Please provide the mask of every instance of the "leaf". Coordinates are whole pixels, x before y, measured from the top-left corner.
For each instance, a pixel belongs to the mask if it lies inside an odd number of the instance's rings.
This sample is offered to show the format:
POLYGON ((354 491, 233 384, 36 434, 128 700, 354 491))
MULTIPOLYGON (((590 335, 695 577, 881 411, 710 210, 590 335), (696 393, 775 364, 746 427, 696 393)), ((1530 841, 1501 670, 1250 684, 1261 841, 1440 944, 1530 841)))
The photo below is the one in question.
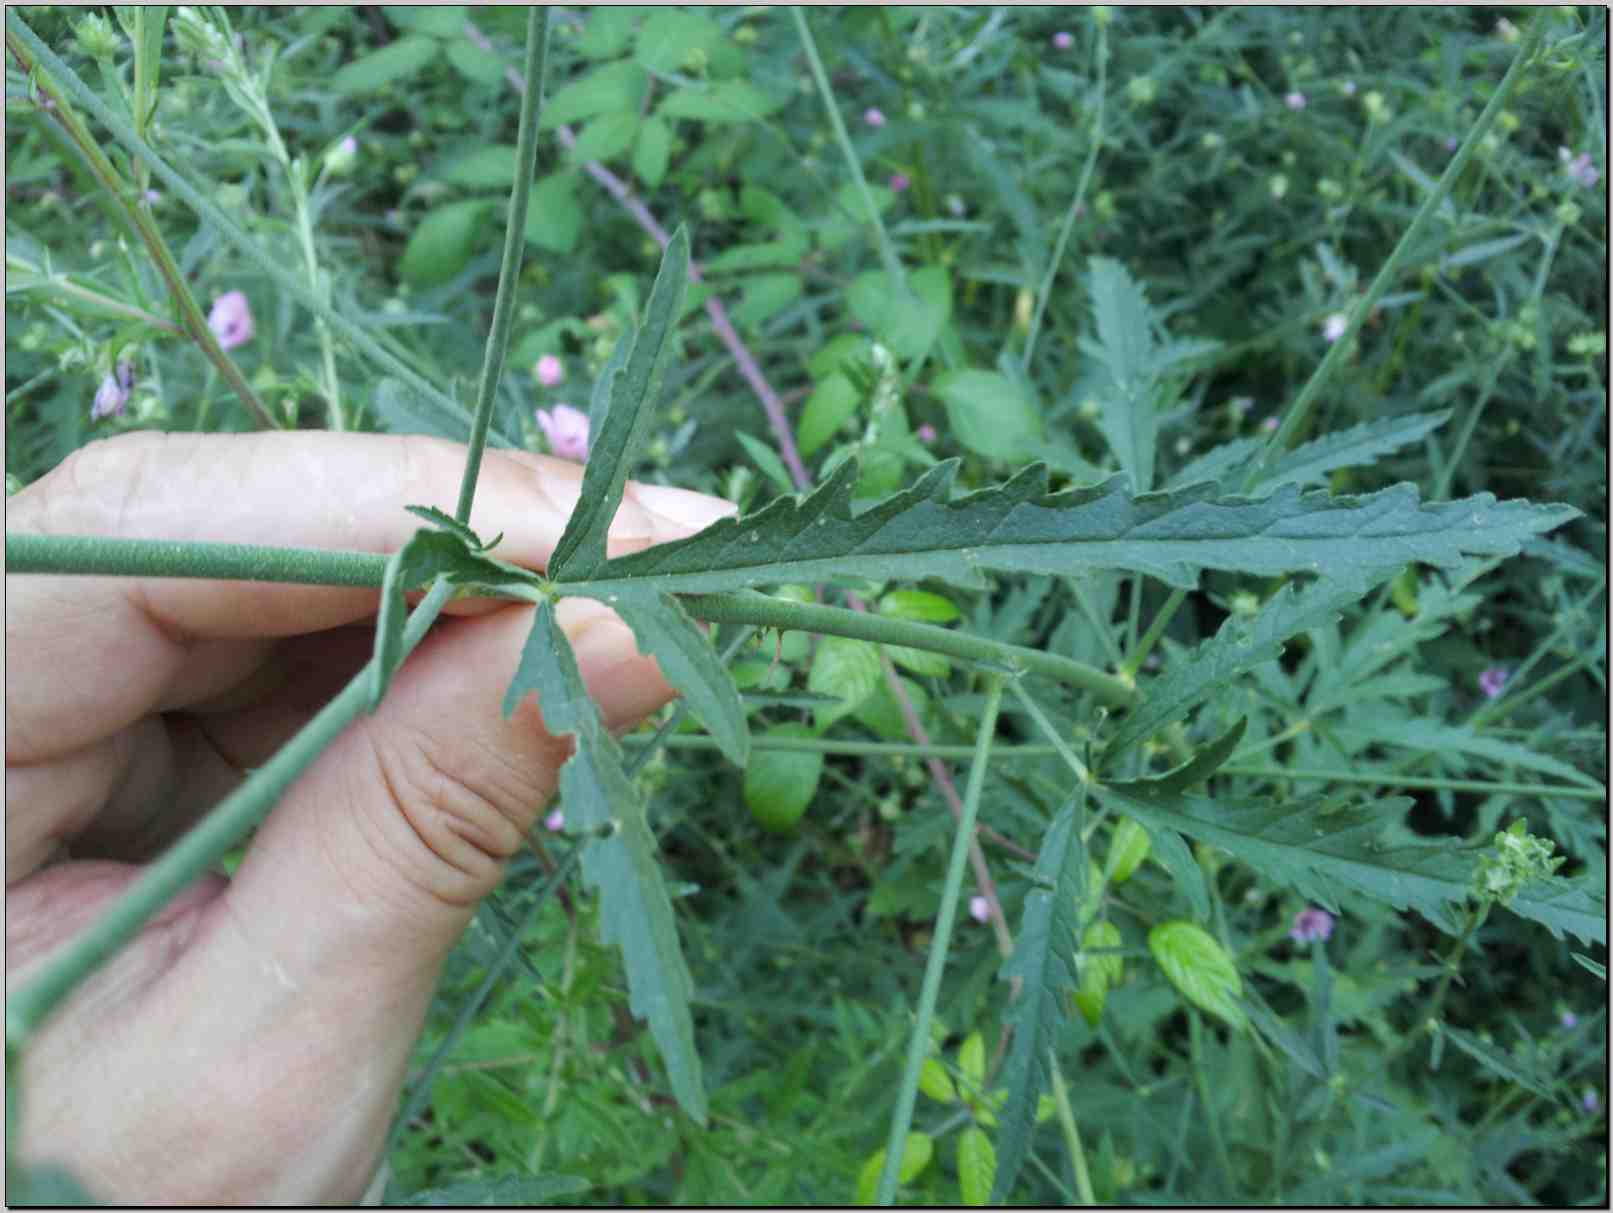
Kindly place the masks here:
POLYGON ((497 85, 503 80, 504 64, 498 57, 463 38, 458 38, 444 44, 446 55, 451 65, 462 75, 476 84, 497 85))
POLYGON ((1435 413, 1421 413, 1375 421, 1331 433, 1303 445, 1283 455, 1255 481, 1250 494, 1258 495, 1288 484, 1304 485, 1323 483, 1329 473, 1340 468, 1370 466, 1381 456, 1421 439, 1449 420, 1450 410, 1435 413))
POLYGON ((1201 919, 1208 917, 1211 908, 1205 875, 1187 845, 1176 831, 1151 823, 1144 823, 1149 833, 1152 856, 1171 876, 1177 888, 1187 899, 1192 912, 1201 919))
MULTIPOLYGON (((463 443, 468 440, 472 425, 471 414, 460 408, 450 413, 447 405, 427 400, 401 381, 384 377, 377 385, 371 401, 379 420, 388 432, 403 434, 424 434, 463 443)), ((494 445, 510 446, 508 439, 500 435, 494 445)))
MULTIPOLYGON (((1134 497, 1119 476, 1100 486, 1048 494, 1046 467, 1032 465, 1001 486, 949 500, 958 465, 954 459, 925 471, 911 487, 853 516, 850 499, 859 470, 843 463, 818 490, 804 498, 782 498, 743 518, 721 520, 696 535, 611 560, 587 572, 596 587, 653 576, 659 588, 684 594, 856 576, 883 581, 932 577, 970 588, 984 587, 986 570, 1062 574, 1107 568, 1149 573, 1176 587, 1193 588, 1202 569, 1236 570, 1266 575, 1327 570, 1330 579, 1363 578, 1418 560, 1449 567, 1468 554, 1514 555, 1522 539, 1558 526, 1579 515, 1573 507, 1497 501, 1487 494, 1448 503, 1420 504, 1415 486, 1402 484, 1364 497, 1337 497, 1285 487, 1266 500, 1214 499, 1212 485, 1134 497)), ((582 570, 568 570, 558 580, 576 579, 582 570)))
POLYGON ((643 184, 651 188, 658 186, 664 178, 670 161, 672 133, 667 124, 658 117, 652 115, 644 119, 640 124, 631 162, 633 171, 643 184))
POLYGON ((854 414, 864 395, 844 374, 836 373, 826 378, 814 388, 803 409, 797 425, 798 446, 803 457, 810 457, 836 434, 844 422, 854 414))
POLYGON ((1021 460, 1034 454, 1042 439, 1040 419, 1032 403, 1012 380, 996 371, 958 370, 944 373, 933 382, 933 390, 945 403, 952 433, 963 446, 981 456, 1003 460, 1021 460))
MULTIPOLYGON (((1481 758, 1558 777, 1606 793, 1601 784, 1572 765, 1524 746, 1475 732, 1470 728, 1416 717, 1390 704, 1373 704, 1370 715, 1364 712, 1343 723, 1330 725, 1329 730, 1353 752, 1371 745, 1407 747, 1432 755, 1453 756, 1451 766, 1465 770, 1464 757, 1481 758)), ((1383 785, 1394 786, 1394 775, 1385 772, 1383 785)))
POLYGON ((640 113, 650 80, 643 67, 631 61, 624 60, 596 68, 581 78, 566 85, 545 101, 539 123, 541 129, 550 130, 604 113, 640 113))
POLYGON ((742 431, 735 431, 734 436, 752 460, 769 480, 783 493, 788 494, 794 491, 794 485, 780 456, 769 446, 742 431))
POLYGON ((570 154, 575 162, 604 161, 616 157, 631 145, 637 133, 639 122, 638 113, 630 111, 616 111, 599 115, 589 120, 579 133, 570 154))
POLYGON ((1088 860, 1081 837, 1081 792, 1058 812, 1043 838, 1030 892, 1026 895, 1020 929, 1015 938, 1015 950, 1000 974, 1006 980, 1021 979, 1021 997, 1005 1012, 1015 1031, 1001 1077, 1008 1092, 998 1130, 999 1157, 991 1195, 993 1204, 1006 1200, 1027 1154, 1039 1095, 1048 1085, 1047 1058, 1065 1023, 1064 991, 1076 983, 1075 944, 1079 926, 1078 907, 1085 893, 1088 860))
POLYGON ((840 636, 824 636, 819 641, 808 679, 808 690, 840 700, 838 705, 821 708, 816 712, 820 729, 854 710, 873 694, 882 681, 883 669, 876 646, 869 642, 840 636))
POLYGON ((443 181, 473 189, 490 188, 510 188, 514 180, 516 149, 513 145, 495 144, 484 144, 454 158, 437 170, 435 175, 443 181))
POLYGON ((969 1125, 959 1136, 957 1156, 961 1201, 963 1205, 979 1207, 990 1203, 996 1169, 995 1153, 991 1140, 984 1130, 977 1125, 969 1125))
MULTIPOLYGON (((777 832, 793 829, 814 798, 824 765, 824 753, 810 751, 760 750, 751 755, 743 780, 743 797, 755 820, 765 828, 777 832)), ((803 723, 787 722, 768 727, 763 737, 816 737, 814 731, 803 723)))
POLYGON ((686 67, 690 54, 698 50, 708 53, 723 39, 719 25, 702 15, 670 8, 662 8, 653 12, 639 29, 634 56, 651 72, 664 74, 677 72, 686 67))
POLYGON ((456 518, 437 508, 414 505, 406 505, 404 510, 424 520, 438 529, 450 532, 460 538, 471 551, 479 553, 487 551, 496 546, 502 538, 502 533, 490 543, 483 543, 475 531, 467 525, 456 518))
POLYGON ((523 231, 526 240, 550 252, 568 253, 575 247, 583 222, 583 211, 576 195, 576 172, 564 171, 546 177, 534 184, 529 197, 529 207, 523 231))
POLYGON ((373 713, 380 703, 401 661, 407 609, 404 592, 428 583, 445 574, 453 584, 518 585, 541 585, 541 579, 535 574, 470 550, 461 536, 449 530, 421 529, 389 558, 384 573, 370 676, 369 711, 373 713))
POLYGON ((592 437, 579 500, 550 560, 549 569, 552 579, 585 577, 595 572, 605 560, 607 531, 622 498, 628 473, 649 435, 661 376, 670 353, 670 336, 680 314, 689 274, 689 237, 681 226, 669 242, 646 307, 642 326, 632 338, 623 373, 612 381, 607 399, 594 405, 590 418, 592 437))
POLYGON ((585 843, 581 866, 585 882, 600 893, 602 939, 621 946, 627 976, 630 1009, 647 1022, 664 1058, 672 1088, 681 1107, 696 1121, 705 1122, 706 1104, 689 1003, 694 986, 679 946, 672 906, 655 856, 656 844, 637 785, 624 774, 620 748, 605 726, 581 678, 570 643, 555 620, 552 602, 540 604, 502 708, 507 718, 527 695, 536 691, 546 728, 552 735, 575 734, 577 748, 560 772, 560 790, 570 828, 582 834, 615 826, 611 835, 585 843))
POLYGON ((1536 1067, 1526 1065, 1468 1032, 1441 1022, 1437 1030, 1451 1043, 1501 1079, 1548 1100, 1556 1099, 1550 1084, 1550 1075, 1538 1071, 1536 1067))
POLYGON ((782 107, 782 103, 748 82, 730 78, 707 86, 687 86, 674 89, 661 100, 656 113, 665 118, 695 119, 713 123, 754 121, 766 117, 782 107))
POLYGON ((951 623, 960 618, 961 613, 955 603, 941 595, 919 590, 900 589, 887 592, 881 597, 878 607, 878 614, 883 617, 939 624, 951 623))
POLYGON ((967 1094, 977 1099, 984 1095, 985 1068, 985 1050, 984 1039, 977 1030, 968 1035, 959 1047, 958 1058, 958 1069, 965 1081, 967 1094))
POLYGON ((921 1068, 919 1082, 919 1089, 933 1100, 944 1103, 958 1102, 958 1096, 952 1080, 945 1067, 937 1058, 926 1058, 921 1068))
POLYGON ((744 769, 750 756, 750 741, 744 705, 709 640, 673 595, 648 592, 608 598, 608 603, 634 632, 640 652, 655 658, 665 679, 681 693, 685 705, 710 733, 727 759, 744 769))
MULTIPOLYGON (((929 1135, 916 1131, 910 1131, 907 1136, 898 1170, 898 1183, 910 1183, 922 1173, 933 1157, 934 1143, 929 1135)), ((857 1204, 862 1205, 873 1205, 877 1196, 878 1184, 885 1163, 886 1149, 880 1148, 866 1161, 859 1175, 857 1186, 857 1204)))
POLYGON ((1128 880, 1147 857, 1150 847, 1150 841, 1147 829, 1129 817, 1120 820, 1117 824, 1106 859, 1106 875, 1111 884, 1120 884, 1128 880))
POLYGON ((594 1186, 588 1179, 578 1176, 548 1174, 542 1175, 511 1174, 506 1176, 457 1182, 416 1192, 399 1202, 406 1207, 445 1207, 486 1206, 511 1207, 566 1203, 563 1198, 587 1192, 594 1186))
POLYGON ((465 268, 476 246, 490 202, 485 199, 469 199, 444 204, 427 213, 412 233, 398 267, 400 277, 413 285, 423 287, 439 286, 451 280, 465 268))
POLYGON ((1155 321, 1142 287, 1135 282, 1120 263, 1108 258, 1091 258, 1086 283, 1094 315, 1097 338, 1081 340, 1082 350, 1092 356, 1101 374, 1094 387, 1101 407, 1099 426, 1114 456, 1140 492, 1152 488, 1157 432, 1156 402, 1153 393, 1156 365, 1155 321))
POLYGON ((329 87, 336 93, 348 95, 378 91, 388 85, 418 73, 435 59, 440 45, 434 38, 411 34, 343 66, 329 81, 329 87))
POLYGON ((1230 758, 1240 744, 1246 730, 1247 720, 1240 720, 1216 741, 1202 748, 1185 763, 1159 776, 1135 781, 1127 786, 1143 786, 1160 795, 1182 791, 1205 781, 1230 758))
MULTIPOLYGON (((949 275, 943 266, 925 266, 907 276, 907 287, 911 297, 906 299, 884 272, 870 271, 854 280, 847 294, 847 302, 854 317, 886 343, 899 359, 905 362, 917 360, 927 353, 951 314, 951 295, 949 275)), ((863 213, 859 200, 857 214, 863 213)))
POLYGON ((1247 1018, 1237 1000, 1242 988, 1241 978, 1233 961, 1217 940, 1202 928, 1191 922, 1175 921, 1156 925, 1148 934, 1150 950, 1172 984, 1189 1002, 1238 1030, 1247 1026, 1247 1018))

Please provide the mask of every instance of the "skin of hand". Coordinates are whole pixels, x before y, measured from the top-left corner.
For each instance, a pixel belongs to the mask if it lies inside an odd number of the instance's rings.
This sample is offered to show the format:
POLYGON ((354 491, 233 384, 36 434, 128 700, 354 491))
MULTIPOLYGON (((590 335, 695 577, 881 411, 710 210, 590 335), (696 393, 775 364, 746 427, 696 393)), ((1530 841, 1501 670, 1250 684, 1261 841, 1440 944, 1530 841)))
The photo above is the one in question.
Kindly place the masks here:
MULTIPOLYGON (((532 606, 464 599, 452 603, 400 670, 379 710, 352 723, 291 788, 260 828, 235 876, 199 879, 74 993, 30 1042, 23 1062, 21 1158, 67 1165, 97 1198, 115 1203, 353 1203, 374 1171, 441 964, 554 792, 570 743, 547 735, 533 696, 505 720, 501 701, 531 622, 532 606)), ((42 576, 9 577, 6 598, 6 975, 8 993, 116 898, 148 861, 288 740, 370 658, 377 591, 258 583, 42 576)), ((420 525, 404 504, 453 507, 465 448, 433 439, 309 432, 248 435, 129 435, 89 445, 6 503, 8 530, 392 552, 420 525)), ((485 537, 505 534, 496 556, 541 570, 579 494, 581 467, 535 454, 487 451, 469 524, 485 537)), ((674 694, 608 608, 573 597, 557 607, 583 675, 609 727, 628 728, 674 694)), ((687 535, 734 510, 728 503, 683 490, 630 484, 610 534, 612 556, 687 535)))

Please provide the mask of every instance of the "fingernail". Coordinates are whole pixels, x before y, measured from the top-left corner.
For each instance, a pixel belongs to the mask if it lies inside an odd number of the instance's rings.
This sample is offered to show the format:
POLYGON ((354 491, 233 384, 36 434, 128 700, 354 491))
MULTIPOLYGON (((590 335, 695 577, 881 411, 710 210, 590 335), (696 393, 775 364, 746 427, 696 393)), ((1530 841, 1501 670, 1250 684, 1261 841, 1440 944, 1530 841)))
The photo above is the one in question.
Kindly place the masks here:
POLYGON ((722 518, 736 515, 739 509, 734 503, 701 493, 665 486, 647 485, 634 483, 624 499, 624 507, 628 501, 636 501, 654 532, 654 539, 658 542, 684 537, 699 531, 722 518))

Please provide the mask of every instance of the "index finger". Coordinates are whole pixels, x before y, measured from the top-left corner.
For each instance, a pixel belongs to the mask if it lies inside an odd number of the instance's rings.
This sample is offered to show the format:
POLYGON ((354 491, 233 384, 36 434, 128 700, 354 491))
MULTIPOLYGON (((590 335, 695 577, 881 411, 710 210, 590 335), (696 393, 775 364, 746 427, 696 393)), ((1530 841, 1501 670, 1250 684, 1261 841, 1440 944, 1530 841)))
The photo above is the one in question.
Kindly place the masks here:
MULTIPOLYGON (((412 503, 453 510, 466 448, 443 440, 385 435, 290 432, 246 435, 132 434, 86 446, 40 481, 7 501, 7 529, 28 532, 312 547, 391 553, 421 525, 402 508, 412 503)), ((374 615, 376 590, 231 581, 29 576, 7 586, 7 762, 31 762, 61 754, 119 730, 155 709, 220 693, 255 665, 269 639, 335 627, 374 615)), ((504 533, 497 556, 526 567, 543 568, 580 493, 581 466, 525 452, 487 450, 469 525, 485 538, 504 533)), ((729 503, 687 491, 630 483, 610 532, 613 555, 690 534, 734 509, 729 503)))

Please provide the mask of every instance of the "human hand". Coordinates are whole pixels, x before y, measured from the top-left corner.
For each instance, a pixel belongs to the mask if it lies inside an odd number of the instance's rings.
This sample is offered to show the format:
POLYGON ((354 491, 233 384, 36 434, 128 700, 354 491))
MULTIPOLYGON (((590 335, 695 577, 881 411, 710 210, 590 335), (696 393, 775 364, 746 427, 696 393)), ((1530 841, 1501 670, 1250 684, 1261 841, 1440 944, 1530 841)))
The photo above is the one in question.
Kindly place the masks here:
MULTIPOLYGON (((546 733, 531 696, 506 720, 501 703, 531 621, 530 605, 455 601, 396 675, 380 710, 353 723, 292 786, 258 832, 236 874, 199 879, 72 995, 31 1042, 24 1062, 21 1157, 68 1166, 100 1200, 160 1203, 353 1203, 374 1170, 441 963, 551 795, 570 746, 546 733)), ((28 576, 9 581, 6 599, 6 958, 8 991, 104 910, 153 857, 285 742, 370 659, 376 590, 215 581, 28 576)), ((93 444, 7 502, 7 527, 16 531, 393 551, 418 527, 404 504, 452 505, 464 448, 432 439, 279 432, 248 436, 139 434, 93 444)), ((539 455, 488 450, 470 523, 484 537, 504 533, 500 559, 542 569, 579 494, 581 468, 539 455)), ((625 728, 663 705, 673 693, 612 612, 586 599, 564 599, 556 612, 609 727, 625 728)), ((733 511, 728 503, 681 490, 630 484, 611 531, 612 556, 688 534, 733 511)))

